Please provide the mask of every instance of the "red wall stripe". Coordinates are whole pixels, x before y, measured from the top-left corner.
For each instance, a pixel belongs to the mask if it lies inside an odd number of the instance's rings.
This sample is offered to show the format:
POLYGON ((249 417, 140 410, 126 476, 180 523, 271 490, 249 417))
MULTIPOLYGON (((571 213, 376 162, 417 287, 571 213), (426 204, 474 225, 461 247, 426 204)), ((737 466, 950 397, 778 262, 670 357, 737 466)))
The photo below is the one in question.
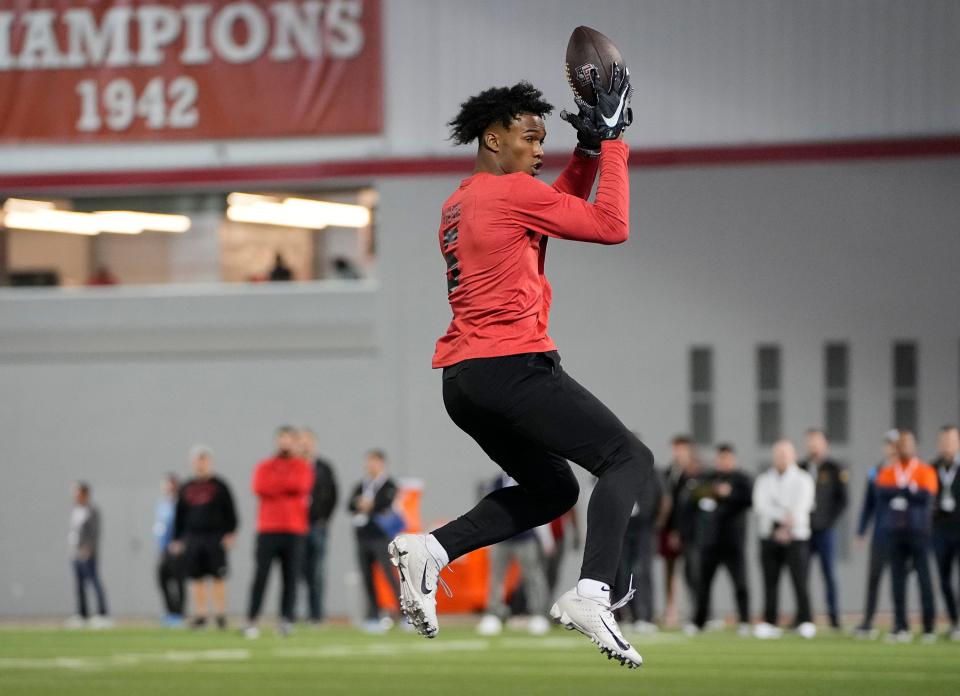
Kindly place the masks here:
MULTIPOLYGON (((433 175, 467 175, 474 165, 472 156, 392 158, 350 160, 278 165, 261 165, 126 171, 37 174, 0 174, 0 194, 59 192, 116 191, 201 188, 215 189, 240 186, 290 184, 307 185, 320 180, 433 175)), ((630 166, 636 168, 688 166, 744 165, 769 163, 828 162, 873 159, 960 157, 960 134, 940 137, 841 141, 810 143, 793 143, 675 148, 634 149, 630 156, 630 166)), ((544 158, 548 168, 561 168, 569 156, 565 154, 551 153, 544 158)))

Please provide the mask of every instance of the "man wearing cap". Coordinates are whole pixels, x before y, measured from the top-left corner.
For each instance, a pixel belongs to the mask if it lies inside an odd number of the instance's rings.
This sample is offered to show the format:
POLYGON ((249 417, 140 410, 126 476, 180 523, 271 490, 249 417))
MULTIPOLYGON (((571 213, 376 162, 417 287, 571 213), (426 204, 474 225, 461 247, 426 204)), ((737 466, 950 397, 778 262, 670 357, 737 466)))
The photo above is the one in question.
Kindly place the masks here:
POLYGON ((957 472, 960 468, 960 432, 955 425, 945 425, 940 432, 938 442, 939 456, 931 463, 936 469, 940 485, 934 507, 933 530, 933 544, 939 574, 941 589, 951 624, 949 637, 955 641, 960 641, 960 626, 958 622, 957 596, 952 576, 953 565, 960 563, 960 506, 956 503, 960 497, 960 480, 957 476, 957 472))
POLYGON ((825 588, 830 624, 833 629, 840 628, 835 569, 836 543, 836 523, 847 506, 848 496, 847 490, 849 475, 847 470, 828 456, 828 444, 824 431, 812 427, 806 434, 807 458, 798 465, 810 474, 815 483, 815 502, 810 521, 811 530, 810 545, 811 556, 815 555, 819 557, 825 588))
POLYGON ((907 563, 911 562, 919 580, 924 639, 928 642, 934 639, 934 605, 930 572, 927 557, 931 543, 932 508, 938 492, 937 470, 916 458, 916 444, 913 432, 901 429, 896 445, 896 461, 882 468, 876 478, 877 506, 877 523, 889 531, 889 545, 892 576, 895 621, 891 639, 898 642, 907 642, 912 639, 907 620, 906 595, 907 563))
POLYGON ((899 436, 899 430, 893 429, 884 434, 884 459, 871 468, 867 476, 864 495, 858 522, 857 538, 861 545, 866 541, 867 528, 873 521, 873 532, 870 537, 866 597, 863 619, 856 630, 855 636, 859 638, 874 638, 873 621, 877 605, 879 585, 889 559, 888 546, 888 532, 877 523, 877 499, 875 483, 877 475, 882 468, 894 462, 896 458, 895 446, 899 436))
POLYGON ((227 551, 233 547, 238 522, 233 497, 227 483, 213 473, 211 449, 195 445, 190 454, 195 476, 183 485, 178 496, 171 553, 183 553, 185 570, 190 580, 191 604, 194 610, 191 628, 198 629, 206 626, 209 607, 206 580, 211 579, 212 603, 218 628, 226 629, 226 598, 225 579, 228 572, 227 551))

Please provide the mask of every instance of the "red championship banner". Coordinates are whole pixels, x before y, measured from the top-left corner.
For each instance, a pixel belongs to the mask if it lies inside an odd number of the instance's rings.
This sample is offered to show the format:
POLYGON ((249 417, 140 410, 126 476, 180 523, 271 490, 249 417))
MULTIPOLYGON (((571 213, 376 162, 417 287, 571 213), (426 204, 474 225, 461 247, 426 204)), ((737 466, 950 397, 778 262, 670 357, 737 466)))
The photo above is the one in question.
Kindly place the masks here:
POLYGON ((383 131, 381 8, 377 0, 4 0, 0 2, 0 142, 77 142, 373 134, 383 131))

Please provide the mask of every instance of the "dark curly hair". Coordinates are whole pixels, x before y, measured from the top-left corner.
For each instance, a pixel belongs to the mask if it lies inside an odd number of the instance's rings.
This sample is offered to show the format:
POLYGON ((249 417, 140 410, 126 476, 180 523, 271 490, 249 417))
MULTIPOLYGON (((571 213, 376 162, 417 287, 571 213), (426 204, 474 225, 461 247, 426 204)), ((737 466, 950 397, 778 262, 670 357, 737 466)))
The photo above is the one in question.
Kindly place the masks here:
POLYGON ((542 99, 542 92, 527 81, 521 81, 511 87, 496 87, 488 89, 462 103, 459 114, 447 124, 451 129, 451 139, 458 144, 466 144, 480 138, 487 127, 498 120, 508 129, 514 118, 524 113, 534 114, 542 117, 551 113, 554 107, 542 99))

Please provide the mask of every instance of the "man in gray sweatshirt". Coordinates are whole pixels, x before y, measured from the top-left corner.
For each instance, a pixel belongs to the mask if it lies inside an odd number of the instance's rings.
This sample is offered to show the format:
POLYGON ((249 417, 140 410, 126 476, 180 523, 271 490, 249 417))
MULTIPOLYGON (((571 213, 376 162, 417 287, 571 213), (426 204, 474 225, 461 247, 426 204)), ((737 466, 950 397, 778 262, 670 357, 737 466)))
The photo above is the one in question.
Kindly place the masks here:
POLYGON ((72 562, 76 584, 76 615, 68 621, 68 626, 80 627, 86 624, 89 614, 86 597, 86 587, 88 583, 93 587, 97 601, 97 615, 92 618, 89 625, 93 628, 106 628, 113 625, 109 617, 105 593, 97 571, 97 564, 100 530, 100 518, 99 511, 90 501, 90 486, 84 482, 77 482, 73 489, 75 505, 71 514, 68 540, 71 548, 72 562))

